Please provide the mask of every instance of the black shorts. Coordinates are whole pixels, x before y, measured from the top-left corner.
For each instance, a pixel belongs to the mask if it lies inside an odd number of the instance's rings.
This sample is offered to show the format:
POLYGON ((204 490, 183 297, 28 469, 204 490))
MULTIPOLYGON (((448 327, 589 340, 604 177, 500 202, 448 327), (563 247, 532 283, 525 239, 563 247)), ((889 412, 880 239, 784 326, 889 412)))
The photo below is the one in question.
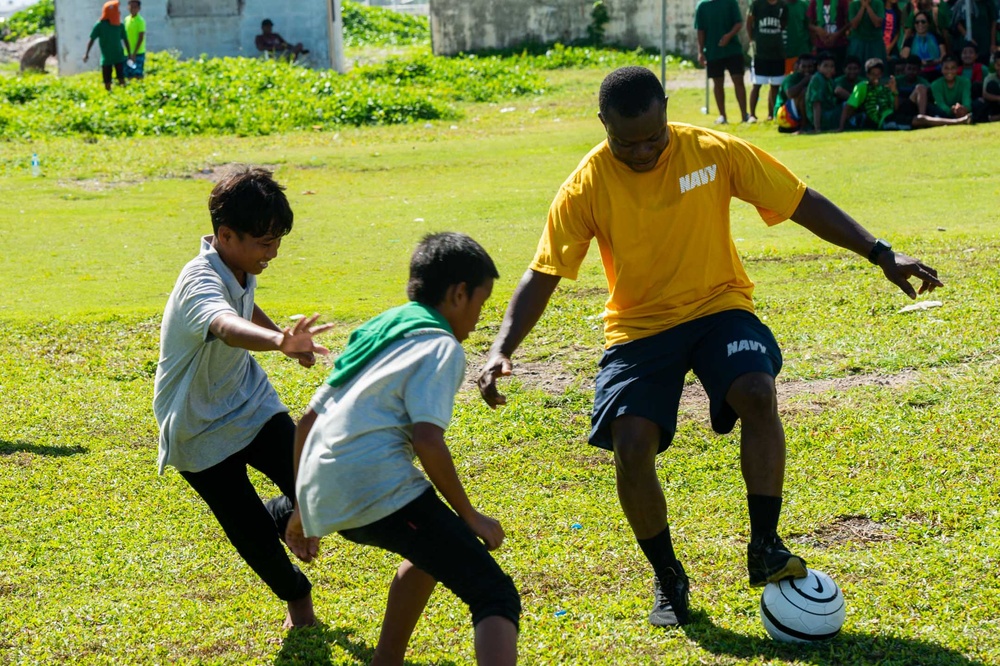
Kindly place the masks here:
POLYGON ((590 445, 612 450, 611 423, 618 417, 628 415, 640 416, 656 423, 661 429, 660 453, 668 447, 676 431, 677 415, 685 377, 690 369, 695 372, 709 397, 712 428, 719 433, 729 433, 738 417, 726 400, 726 396, 734 380, 747 373, 762 372, 776 377, 782 366, 781 352, 771 330, 753 314, 742 310, 729 310, 689 321, 652 336, 616 345, 606 350, 601 360, 596 382, 590 445))
POLYGON ((738 54, 716 60, 707 61, 707 74, 709 78, 718 78, 723 76, 727 70, 732 77, 743 76, 745 69, 745 63, 743 54, 738 54))
POLYGON ((431 488, 401 509, 371 524, 340 531, 342 536, 355 543, 375 546, 401 555, 456 594, 471 609, 473 625, 490 616, 506 617, 518 627, 521 609, 520 598, 512 579, 504 573, 483 544, 460 517, 445 505, 431 488))
POLYGON ((752 71, 756 76, 765 77, 784 77, 785 62, 784 59, 776 59, 754 58, 752 65, 752 71))
POLYGON ((102 72, 103 80, 106 86, 110 85, 112 82, 112 70, 114 70, 117 79, 119 83, 124 83, 124 67, 125 63, 121 62, 113 65, 102 65, 102 72))

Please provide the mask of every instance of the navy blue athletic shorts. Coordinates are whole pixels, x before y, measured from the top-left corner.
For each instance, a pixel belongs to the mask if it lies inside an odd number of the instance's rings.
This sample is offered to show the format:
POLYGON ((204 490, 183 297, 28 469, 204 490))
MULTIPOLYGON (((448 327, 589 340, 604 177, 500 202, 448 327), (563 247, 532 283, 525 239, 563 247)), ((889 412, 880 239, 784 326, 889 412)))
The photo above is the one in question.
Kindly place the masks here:
POLYGON ((595 398, 589 444, 612 451, 611 423, 618 417, 628 415, 640 416, 656 423, 661 429, 660 453, 669 446, 676 431, 678 410, 685 378, 690 369, 695 372, 709 397, 711 422, 714 430, 722 434, 731 432, 738 417, 726 400, 726 396, 734 380, 747 373, 760 372, 776 377, 782 366, 781 352, 771 330, 752 313, 741 310, 728 310, 689 321, 652 336, 615 345, 604 351, 596 381, 595 398))

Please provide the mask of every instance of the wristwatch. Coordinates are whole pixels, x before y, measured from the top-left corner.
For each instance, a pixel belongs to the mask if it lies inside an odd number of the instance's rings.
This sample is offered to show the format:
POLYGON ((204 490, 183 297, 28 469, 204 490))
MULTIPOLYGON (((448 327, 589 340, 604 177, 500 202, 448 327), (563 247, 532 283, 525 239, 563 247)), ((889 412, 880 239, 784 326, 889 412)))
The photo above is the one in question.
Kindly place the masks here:
POLYGON ((879 258, 884 252, 891 251, 891 245, 886 240, 880 239, 876 239, 876 240, 868 255, 868 260, 873 264, 877 265, 879 258))

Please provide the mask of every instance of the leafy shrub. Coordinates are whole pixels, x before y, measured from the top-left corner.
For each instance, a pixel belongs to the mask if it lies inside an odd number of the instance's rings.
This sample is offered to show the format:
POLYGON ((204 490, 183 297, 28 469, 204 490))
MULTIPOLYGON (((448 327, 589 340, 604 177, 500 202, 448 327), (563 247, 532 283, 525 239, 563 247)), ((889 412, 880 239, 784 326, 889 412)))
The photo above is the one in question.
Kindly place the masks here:
POLYGON ((413 16, 378 7, 372 7, 348 0, 344 0, 342 4, 343 36, 345 45, 354 47, 361 46, 373 46, 429 44, 430 40, 429 20, 425 17, 413 16))
POLYGON ((7 109, 0 124, 0 137, 27 137, 41 135, 94 135, 115 136, 216 134, 259 135, 312 128, 321 129, 346 125, 391 124, 458 117, 454 102, 466 100, 485 102, 541 91, 543 80, 526 66, 495 58, 436 58, 429 55, 392 59, 383 64, 361 67, 346 75, 297 67, 284 61, 232 58, 181 61, 167 52, 149 53, 146 80, 106 94, 98 76, 91 74, 60 78, 45 76, 0 77, 0 109, 7 109))
POLYGON ((41 0, 36 4, 28 7, 13 14, 5 20, 0 19, 0 38, 4 41, 13 41, 39 33, 49 35, 53 34, 55 30, 54 0, 41 0))

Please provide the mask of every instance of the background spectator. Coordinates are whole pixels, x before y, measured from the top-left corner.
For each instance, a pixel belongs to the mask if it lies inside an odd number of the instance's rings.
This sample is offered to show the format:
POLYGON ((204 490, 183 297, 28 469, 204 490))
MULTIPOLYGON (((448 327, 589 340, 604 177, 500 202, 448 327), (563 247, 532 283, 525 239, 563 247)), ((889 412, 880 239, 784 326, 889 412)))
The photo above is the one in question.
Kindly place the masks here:
POLYGON ((808 0, 785 0, 787 15, 787 20, 784 32, 785 60, 785 75, 790 74, 794 71, 797 60, 799 56, 812 50, 809 22, 807 15, 808 9, 808 0))
POLYGON ((756 110, 762 85, 769 84, 768 105, 768 121, 773 119, 773 111, 779 86, 783 83, 785 66, 783 32, 787 22, 787 9, 783 0, 754 0, 749 9, 746 21, 748 35, 754 45, 754 56, 751 68, 751 90, 748 122, 753 123, 757 121, 756 110))
POLYGON ((942 77, 931 83, 931 91, 936 105, 941 115, 947 118, 960 118, 968 115, 972 110, 971 89, 971 82, 967 79, 958 75, 959 67, 957 59, 950 55, 945 57, 942 63, 942 77))
POLYGON ((146 50, 146 24, 144 19, 139 13, 141 6, 140 0, 128 0, 129 15, 124 19, 124 25, 131 54, 131 64, 126 63, 125 72, 126 77, 140 79, 144 78, 144 66, 146 50))
POLYGON ((849 5, 848 0, 809 0, 807 16, 814 46, 818 52, 829 52, 835 56, 838 72, 844 64, 847 49, 848 9, 849 5))
POLYGON ((946 54, 946 50, 944 44, 932 30, 931 17, 926 12, 918 12, 914 18, 914 35, 905 39, 901 54, 904 59, 915 56, 921 60, 923 74, 936 79, 939 65, 946 54))
POLYGON ((919 104, 923 104, 925 111, 927 103, 926 89, 920 87, 913 93, 913 97, 900 99, 894 77, 889 77, 887 85, 882 83, 884 65, 882 61, 873 58, 866 62, 866 80, 858 83, 842 111, 840 129, 844 128, 849 118, 859 109, 863 109, 865 116, 865 126, 881 130, 906 130, 914 128, 962 124, 966 124, 971 120, 968 115, 958 118, 933 117, 920 112, 919 104))
POLYGON ((796 67, 796 71, 786 77, 779 89, 775 107, 773 111, 775 117, 778 121, 779 132, 796 132, 807 119, 805 111, 805 92, 815 72, 816 64, 815 56, 809 53, 800 56, 796 67))
MULTIPOLYGON (((952 20, 952 28, 957 36, 972 43, 976 46, 978 60, 983 63, 988 63, 991 55, 996 49, 996 36, 998 13, 996 0, 971 0, 972 14, 972 36, 966 34, 966 24, 967 8, 970 3, 965 0, 961 0, 953 5, 952 20)), ((956 38, 956 42, 962 41, 956 38)))
POLYGON ((887 58, 885 47, 882 37, 882 29, 885 12, 883 0, 853 0, 848 7, 849 23, 849 30, 847 54, 857 56, 863 63, 875 57, 884 63, 887 58))
POLYGON ((861 70, 861 61, 855 56, 848 56, 845 61, 843 75, 835 79, 835 93, 839 100, 845 101, 849 98, 860 78, 861 70))
POLYGON ((106 90, 110 91, 112 83, 112 68, 116 75, 119 85, 125 86, 124 71, 124 65, 127 57, 131 56, 124 27, 121 23, 118 0, 110 0, 103 5, 100 20, 93 26, 83 59, 86 63, 89 59, 89 53, 95 41, 99 41, 99 48, 101 55, 100 62, 103 80, 106 90))
POLYGON ((742 28, 743 22, 742 16, 736 0, 701 0, 696 8, 695 17, 695 28, 697 32, 700 63, 707 67, 708 77, 712 79, 715 99, 719 113, 716 124, 724 124, 728 122, 725 107, 724 75, 727 70, 732 80, 735 94, 740 111, 740 118, 744 121, 748 119, 745 87, 743 78, 745 69, 742 46, 735 37, 742 28))
POLYGON ((835 60, 831 54, 823 53, 818 58, 816 75, 812 76, 807 88, 805 103, 808 122, 813 131, 817 132, 838 129, 842 104, 834 93, 835 60))
POLYGON ((283 55, 289 57, 293 61, 297 60, 300 54, 308 54, 309 50, 305 49, 302 43, 291 44, 282 38, 280 34, 273 32, 273 22, 269 19, 264 19, 261 24, 261 33, 255 37, 255 46, 259 51, 276 55, 283 55))
POLYGON ((988 121, 993 122, 1000 121, 1000 54, 994 53, 992 63, 993 71, 986 77, 984 82, 983 99, 985 106, 988 121))
POLYGON ((907 11, 900 7, 910 7, 908 0, 886 0, 884 18, 882 26, 882 37, 887 56, 891 57, 898 54, 903 35, 903 24, 907 11))

